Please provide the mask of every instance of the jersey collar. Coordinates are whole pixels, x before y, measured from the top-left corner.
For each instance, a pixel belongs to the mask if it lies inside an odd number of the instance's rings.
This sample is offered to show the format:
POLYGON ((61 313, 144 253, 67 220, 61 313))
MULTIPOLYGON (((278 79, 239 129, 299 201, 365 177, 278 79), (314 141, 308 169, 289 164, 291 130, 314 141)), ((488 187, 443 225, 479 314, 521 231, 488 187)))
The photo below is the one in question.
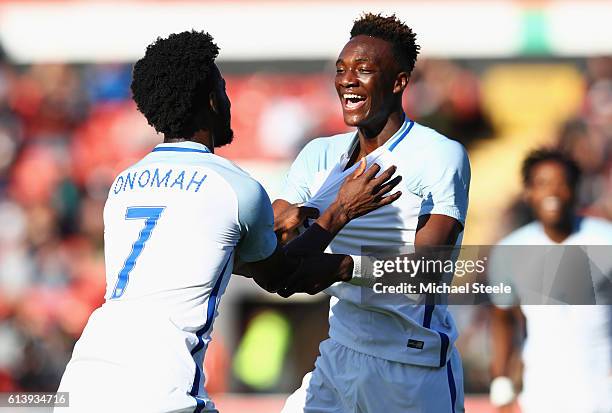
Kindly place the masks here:
MULTIPOLYGON (((398 144, 406 137, 414 125, 414 121, 407 118, 405 114, 403 115, 404 121, 400 127, 391 138, 387 140, 384 144, 368 155, 368 158, 378 157, 382 153, 385 151, 393 151, 398 144)), ((349 147, 349 150, 342 155, 342 160, 347 161, 356 149, 358 142, 358 133, 356 131, 349 147)))
MULTIPOLYGON (((400 127, 391 138, 387 140, 384 144, 375 150, 374 152, 386 150, 393 151, 396 147, 408 134, 414 125, 414 121, 409 119, 404 112, 403 117, 404 121, 400 127)), ((344 153, 343 157, 348 159, 357 147, 358 143, 358 135, 357 131, 356 131, 349 147, 348 152, 344 153)))
POLYGON ((162 143, 157 145, 153 150, 153 152, 184 152, 207 153, 211 153, 211 151, 204 145, 200 143, 191 141, 181 141, 183 142, 166 143, 162 143))
POLYGON ((383 146, 387 148, 391 153, 396 147, 409 133, 414 125, 414 121, 407 118, 407 117, 404 113, 404 122, 400 128, 383 146))

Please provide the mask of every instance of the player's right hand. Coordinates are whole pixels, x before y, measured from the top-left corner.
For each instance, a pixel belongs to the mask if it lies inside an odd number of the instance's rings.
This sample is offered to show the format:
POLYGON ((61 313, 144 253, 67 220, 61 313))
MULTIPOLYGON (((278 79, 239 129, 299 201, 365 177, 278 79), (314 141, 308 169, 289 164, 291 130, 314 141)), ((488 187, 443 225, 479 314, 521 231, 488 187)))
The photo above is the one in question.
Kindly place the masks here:
POLYGON ((376 177, 381 168, 378 164, 374 164, 366 169, 366 161, 364 157, 355 171, 350 176, 346 178, 339 190, 337 197, 334 203, 346 216, 348 220, 355 219, 383 206, 390 204, 399 198, 402 193, 398 191, 390 195, 386 195, 402 181, 401 175, 391 179, 397 168, 392 166, 376 177))

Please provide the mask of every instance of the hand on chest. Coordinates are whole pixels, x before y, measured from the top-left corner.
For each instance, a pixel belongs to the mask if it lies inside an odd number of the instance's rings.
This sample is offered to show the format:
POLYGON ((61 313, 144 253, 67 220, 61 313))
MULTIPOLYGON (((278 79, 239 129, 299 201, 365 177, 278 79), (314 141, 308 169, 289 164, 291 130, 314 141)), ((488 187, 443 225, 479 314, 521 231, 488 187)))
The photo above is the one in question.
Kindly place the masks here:
MULTIPOLYGON (((394 164, 398 169, 397 174, 402 175, 402 181, 393 192, 398 190, 402 192, 402 196, 392 204, 378 209, 352 221, 346 226, 345 230, 357 229, 374 231, 381 230, 388 230, 415 229, 423 201, 418 176, 412 171, 408 160, 404 161, 399 159, 386 149, 378 154, 371 153, 366 159, 368 167, 376 163, 381 167, 380 173, 394 164)), ((336 199, 337 194, 345 179, 354 172, 356 165, 346 168, 346 159, 343 159, 326 169, 316 172, 310 190, 311 197, 305 205, 316 207, 322 212, 336 199)))

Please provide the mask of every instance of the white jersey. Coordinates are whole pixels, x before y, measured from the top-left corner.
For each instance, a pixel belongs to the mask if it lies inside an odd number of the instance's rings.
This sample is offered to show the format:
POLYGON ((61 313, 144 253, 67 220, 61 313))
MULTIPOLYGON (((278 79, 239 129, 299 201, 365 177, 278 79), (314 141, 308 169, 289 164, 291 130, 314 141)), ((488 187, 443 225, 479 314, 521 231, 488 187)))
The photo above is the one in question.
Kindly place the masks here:
MULTIPOLYGON (((260 261, 271 255, 277 246, 273 227, 273 214, 268 196, 261 185, 231 162, 213 154, 203 145, 191 142, 161 144, 139 162, 119 174, 110 189, 104 212, 107 291, 105 303, 92 314, 67 367, 59 390, 70 391, 71 405, 83 401, 83 394, 92 395, 79 383, 85 383, 92 392, 103 390, 118 411, 192 411, 206 402, 202 364, 220 299, 228 285, 235 256, 246 262, 260 261), (137 410, 122 410, 127 405, 137 410)), ((92 411, 104 401, 90 399, 87 411, 92 411)))
MULTIPOLYGON (((523 389, 520 401, 524 412, 579 412, 583 413, 612 412, 612 342, 611 307, 607 305, 526 305, 520 304, 527 321, 527 335, 522 354, 524 364, 523 389)), ((584 217, 577 220, 574 232, 560 244, 555 243, 545 233, 540 222, 534 222, 515 230, 497 245, 579 245, 583 246, 612 245, 612 224, 602 219, 584 217)), ((601 257, 589 257, 607 277, 612 273, 612 256, 601 257)), ((493 282, 505 279, 502 269, 490 271, 498 266, 491 265, 489 276, 493 282)), ((521 304, 520 292, 514 299, 514 303, 521 304)), ((500 304, 507 304, 505 296, 500 304)))
MULTIPOLYGON (((396 202, 354 220, 341 230, 329 246, 328 252, 355 255, 361 255, 363 246, 383 246, 394 248, 413 245, 419 216, 429 214, 442 214, 455 218, 464 225, 467 211, 470 174, 469 161, 462 145, 443 136, 433 130, 406 119, 400 129, 384 144, 366 157, 368 166, 377 163, 383 170, 393 165, 397 166, 397 173, 404 178, 398 188, 404 193, 396 202)), ((393 361, 431 367, 441 367, 446 364, 457 336, 455 324, 445 305, 416 305, 406 296, 398 294, 375 294, 372 289, 342 282, 335 284, 325 291, 332 296, 330 302, 330 337, 341 344, 360 352, 393 361), (421 343, 412 347, 409 343, 421 343)), ((312 140, 308 143, 291 166, 281 198, 293 203, 304 203, 324 211, 335 198, 344 179, 356 169, 358 163, 345 170, 350 155, 357 142, 356 132, 312 140)))

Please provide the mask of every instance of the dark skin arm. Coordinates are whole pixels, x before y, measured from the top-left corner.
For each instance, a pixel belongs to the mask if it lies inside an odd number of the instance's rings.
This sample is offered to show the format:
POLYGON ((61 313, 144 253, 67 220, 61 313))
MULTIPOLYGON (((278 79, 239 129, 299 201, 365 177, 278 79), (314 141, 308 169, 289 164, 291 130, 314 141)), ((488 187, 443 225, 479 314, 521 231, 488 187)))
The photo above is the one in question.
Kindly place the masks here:
MULTIPOLYGON (((444 215, 433 214, 421 216, 418 223, 415 241, 415 246, 453 245, 456 241, 463 228, 462 224, 455 219, 444 215)), ((297 229, 309 215, 315 211, 309 211, 300 206, 294 205, 282 199, 274 200, 273 206, 275 214, 275 228, 280 239, 287 240, 292 239, 298 233, 297 229)), ((317 274, 314 270, 309 274, 305 271, 300 271, 300 275, 292 278, 288 283, 290 287, 279 291, 280 296, 287 296, 300 291, 308 292, 313 290, 315 286, 324 283, 323 279, 312 275, 317 274), (299 278, 299 281, 293 281, 293 278, 299 278)), ((349 281, 352 276, 352 265, 351 272, 337 281, 349 281)), ((326 243, 323 249, 327 247, 326 243)))
POLYGON ((396 167, 391 167, 376 177, 381 168, 376 164, 366 169, 365 161, 357 170, 346 179, 339 191, 336 199, 307 231, 283 247, 278 247, 270 257, 261 261, 241 265, 240 270, 252 276, 259 285, 272 292, 284 287, 291 274, 299 274, 298 270, 303 267, 321 276, 323 281, 314 284, 308 291, 314 293, 316 288, 323 289, 337 281, 349 278, 352 272, 352 259, 348 256, 322 253, 333 238, 349 221, 393 202, 401 196, 401 192, 386 196, 400 181, 401 177, 391 178, 395 172, 396 167))
MULTIPOLYGON (((432 214, 420 216, 419 218, 415 240, 415 246, 453 245, 456 242, 457 238, 463 229, 463 225, 455 219, 446 215, 432 214)), ((299 206, 282 199, 277 199, 272 204, 274 212, 275 222, 275 231, 281 240, 286 242, 296 237, 298 233, 298 228, 308 218, 312 218, 318 216, 318 211, 314 208, 299 206)))
POLYGON ((491 369, 492 377, 505 376, 510 376, 510 360, 515 350, 514 345, 514 338, 516 329, 519 321, 517 311, 520 312, 520 310, 514 307, 509 309, 494 307, 491 310, 491 327, 492 353, 491 369))
MULTIPOLYGON (((522 312, 519 307, 505 308, 492 307, 491 312, 491 346, 492 350, 491 371, 492 378, 503 376, 507 377, 511 375, 511 360, 513 355, 517 351, 514 338, 523 318, 522 312)), ((510 413, 514 411, 513 403, 497 409, 499 413, 510 413)))
POLYGON ((462 224, 454 218, 445 215, 433 214, 429 214, 419 217, 415 239, 415 246, 427 246, 450 245, 454 245, 463 228, 462 224))

